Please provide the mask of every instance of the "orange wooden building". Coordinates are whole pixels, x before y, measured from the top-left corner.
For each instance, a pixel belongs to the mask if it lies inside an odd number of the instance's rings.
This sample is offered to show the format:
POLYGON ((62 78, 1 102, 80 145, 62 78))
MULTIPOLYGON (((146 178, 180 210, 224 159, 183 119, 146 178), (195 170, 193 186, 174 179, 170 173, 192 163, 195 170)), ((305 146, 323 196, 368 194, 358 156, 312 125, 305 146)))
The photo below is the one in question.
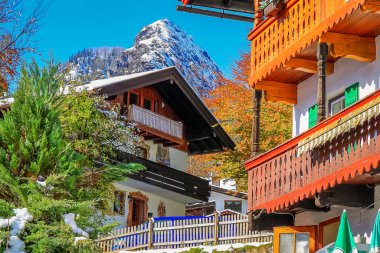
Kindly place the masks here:
MULTIPOLYGON (((252 230, 274 230, 274 252, 314 252, 335 240, 340 214, 346 208, 354 234, 370 233, 380 201, 380 117, 380 0, 279 0, 265 1, 253 0, 251 5, 254 15, 254 27, 247 37, 251 42, 251 62, 250 85, 254 91, 255 97, 253 103, 253 139, 252 158, 244 163, 248 176, 248 208, 251 212, 251 220, 252 230), (293 138, 270 151, 261 154, 259 148, 259 138, 260 118, 260 99, 293 105, 293 138)), ((209 7, 217 8, 222 1, 228 9, 228 3, 249 2, 242 0, 221 1, 213 0, 214 6, 207 1, 209 7)), ((191 1, 187 4, 203 5, 198 1, 191 1)))

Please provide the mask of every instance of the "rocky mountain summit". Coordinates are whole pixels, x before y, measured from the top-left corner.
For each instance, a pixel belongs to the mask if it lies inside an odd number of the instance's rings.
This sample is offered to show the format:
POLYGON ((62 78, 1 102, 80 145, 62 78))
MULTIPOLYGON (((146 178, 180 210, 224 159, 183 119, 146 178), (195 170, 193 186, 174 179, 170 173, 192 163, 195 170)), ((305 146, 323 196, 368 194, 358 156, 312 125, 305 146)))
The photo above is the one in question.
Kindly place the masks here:
POLYGON ((199 92, 212 89, 216 86, 216 78, 221 72, 215 63, 210 57, 207 52, 196 45, 190 36, 169 20, 163 19, 146 26, 138 33, 131 48, 111 47, 104 47, 85 49, 77 53, 70 57, 69 61, 64 64, 64 67, 67 71, 67 78, 70 80, 78 80, 85 83, 93 80, 116 76, 124 75, 165 68, 171 66, 175 66, 193 87, 193 88, 199 92))

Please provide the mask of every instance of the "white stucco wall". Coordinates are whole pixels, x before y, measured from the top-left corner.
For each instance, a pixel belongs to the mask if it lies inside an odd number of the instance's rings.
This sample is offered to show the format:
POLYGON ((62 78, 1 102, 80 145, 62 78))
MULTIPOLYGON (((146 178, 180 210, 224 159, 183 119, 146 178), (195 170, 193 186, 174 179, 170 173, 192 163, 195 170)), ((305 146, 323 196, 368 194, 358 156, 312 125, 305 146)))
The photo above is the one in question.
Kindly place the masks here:
MULTIPOLYGON (((170 167, 181 171, 186 172, 188 158, 188 154, 187 153, 182 151, 175 148, 169 147, 170 161, 170 167)), ((156 162, 157 148, 158 144, 154 144, 154 142, 152 141, 145 141, 146 145, 150 146, 149 147, 149 160, 156 162)))
MULTIPOLYGON (((334 65, 334 74, 327 76, 326 94, 327 92, 327 101, 333 97, 344 91, 345 88, 359 81, 359 99, 361 99, 380 88, 380 35, 376 39, 377 52, 376 61, 369 63, 364 63, 348 59, 339 59, 334 65)), ((312 106, 317 103, 317 75, 314 75, 297 85, 297 105, 294 106, 293 115, 293 136, 296 136, 308 129, 308 109, 312 106)), ((326 104, 326 110, 328 108, 326 104)))
POLYGON ((223 211, 224 209, 224 201, 227 200, 241 200, 242 202, 242 212, 244 215, 247 211, 247 200, 235 197, 229 195, 223 194, 217 192, 211 191, 210 195, 209 202, 215 201, 215 205, 216 211, 223 211))
POLYGON ((332 207, 329 212, 305 212, 295 215, 295 225, 300 226, 317 225, 322 222, 331 219, 335 217, 341 216, 343 210, 346 209, 351 228, 354 235, 360 234, 362 237, 366 233, 370 236, 372 230, 376 215, 380 207, 380 186, 375 186, 375 203, 374 207, 366 210, 363 208, 352 208, 332 207))
MULTIPOLYGON (((172 198, 164 197, 158 192, 156 194, 132 187, 128 186, 126 181, 125 183, 116 183, 115 185, 118 190, 125 192, 125 215, 113 215, 112 218, 116 221, 121 222, 119 223, 123 224, 118 227, 125 227, 127 219, 128 213, 128 197, 129 193, 139 191, 143 194, 148 197, 148 213, 153 213, 153 217, 158 217, 158 206, 160 201, 163 201, 165 203, 166 211, 166 216, 185 216, 185 211, 186 203, 183 201, 177 201, 172 198)), ((140 183, 143 184, 145 183, 140 183)))

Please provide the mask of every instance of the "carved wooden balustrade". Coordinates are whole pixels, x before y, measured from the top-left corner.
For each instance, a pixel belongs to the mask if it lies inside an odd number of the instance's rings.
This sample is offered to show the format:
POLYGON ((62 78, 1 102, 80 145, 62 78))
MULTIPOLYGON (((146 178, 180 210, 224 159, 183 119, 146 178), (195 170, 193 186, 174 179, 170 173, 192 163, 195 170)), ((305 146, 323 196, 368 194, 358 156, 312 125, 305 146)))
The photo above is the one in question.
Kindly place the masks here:
POLYGON ((128 120, 132 121, 136 123, 161 132, 177 138, 182 139, 183 137, 183 125, 181 122, 175 121, 164 116, 158 114, 149 110, 145 109, 135 105, 131 105, 128 109, 128 120))
POLYGON ((252 42, 251 73, 250 82, 252 86, 256 84, 277 68, 284 65, 290 58, 295 56, 320 38, 323 33, 325 33, 337 23, 367 2, 371 2, 371 0, 352 0, 348 1, 344 0, 286 0, 286 9, 277 16, 266 19, 256 26, 249 35, 249 38, 252 42))
POLYGON ((249 210, 265 209, 270 212, 290 207, 295 203, 306 198, 311 197, 320 192, 343 182, 347 183, 365 183, 371 173, 375 174, 380 162, 380 90, 373 95, 362 100, 338 114, 322 122, 310 130, 274 149, 250 160, 245 165, 248 171, 249 188, 248 195, 249 210))

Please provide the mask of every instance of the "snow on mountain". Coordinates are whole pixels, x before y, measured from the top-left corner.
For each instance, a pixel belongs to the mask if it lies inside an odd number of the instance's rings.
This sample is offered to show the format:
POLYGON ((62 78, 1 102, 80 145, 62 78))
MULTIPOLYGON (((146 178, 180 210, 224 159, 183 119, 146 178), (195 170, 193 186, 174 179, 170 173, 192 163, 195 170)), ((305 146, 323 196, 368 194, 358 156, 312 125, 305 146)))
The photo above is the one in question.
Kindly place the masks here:
POLYGON ((78 80, 84 83, 97 79, 136 73, 158 69, 171 66, 175 66, 184 76, 194 89, 200 92, 214 88, 217 75, 222 73, 215 63, 206 52, 194 43, 191 37, 178 27, 167 19, 162 19, 144 27, 137 35, 131 48, 126 49, 119 47, 105 47, 85 49, 73 55, 64 65, 68 72, 68 79, 73 80, 78 80))

